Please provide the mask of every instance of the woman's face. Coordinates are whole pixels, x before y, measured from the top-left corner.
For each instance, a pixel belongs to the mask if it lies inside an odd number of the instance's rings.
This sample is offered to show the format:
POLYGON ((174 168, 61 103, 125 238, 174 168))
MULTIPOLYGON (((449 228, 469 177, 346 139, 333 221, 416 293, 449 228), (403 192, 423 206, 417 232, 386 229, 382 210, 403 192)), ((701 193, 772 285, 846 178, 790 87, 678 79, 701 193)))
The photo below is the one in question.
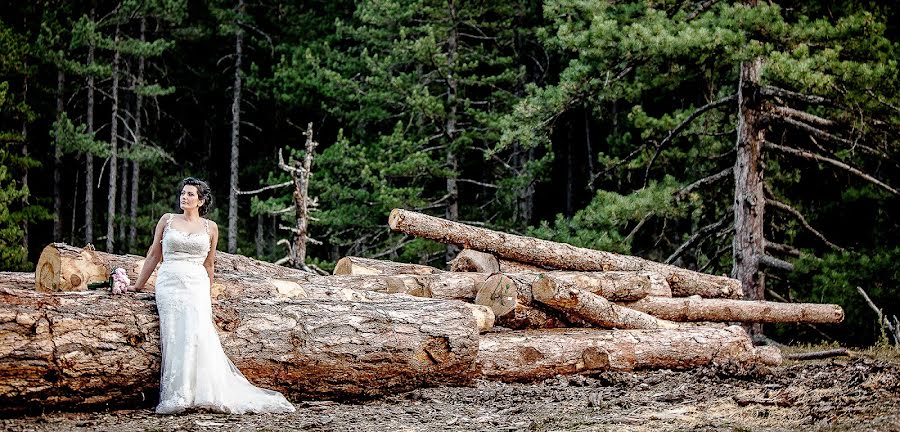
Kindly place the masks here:
POLYGON ((202 206, 203 202, 198 195, 198 190, 196 186, 192 185, 185 185, 181 191, 180 200, 180 205, 181 209, 185 210, 192 209, 198 209, 202 206))

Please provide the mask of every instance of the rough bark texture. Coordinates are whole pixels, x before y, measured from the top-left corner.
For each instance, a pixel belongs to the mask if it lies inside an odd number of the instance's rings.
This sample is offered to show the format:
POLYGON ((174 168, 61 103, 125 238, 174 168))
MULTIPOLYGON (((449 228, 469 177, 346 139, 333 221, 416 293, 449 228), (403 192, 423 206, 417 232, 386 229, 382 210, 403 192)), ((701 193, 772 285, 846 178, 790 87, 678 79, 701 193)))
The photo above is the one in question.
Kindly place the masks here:
MULTIPOLYGON (((55 136, 55 144, 53 170, 53 237, 54 241, 62 239, 62 223, 63 219, 62 214, 62 193, 61 189, 62 153, 62 144, 60 136, 55 136)), ((60 121, 65 110, 64 90, 65 76, 64 70, 60 69, 57 72, 56 112, 56 120, 60 121)))
POLYGON ((389 226, 394 230, 421 237, 492 253, 501 257, 546 267, 583 271, 653 271, 665 277, 675 296, 700 295, 704 297, 739 297, 743 295, 738 281, 730 278, 700 273, 635 257, 576 247, 566 244, 509 234, 471 226, 410 211, 394 209, 389 218, 389 226))
MULTIPOLYGON (((107 217, 106 234, 106 251, 112 253, 115 249, 115 230, 116 202, 118 182, 118 157, 117 153, 118 151, 119 95, 118 91, 119 83, 119 73, 118 69, 121 52, 117 47, 114 51, 114 55, 112 67, 112 78, 113 78, 111 91, 112 97, 112 112, 111 116, 108 181, 107 217)), ((114 44, 116 47, 119 42, 120 30, 116 25, 114 44)))
POLYGON ((513 311, 503 316, 495 316, 495 326, 516 330, 542 329, 563 328, 568 327, 568 322, 564 319, 553 312, 521 303, 517 303, 513 311))
POLYGON ((722 299, 675 298, 648 297, 635 302, 623 303, 627 307, 653 315, 657 317, 673 321, 706 321, 772 323, 840 323, 845 315, 841 307, 831 304, 786 303, 722 299))
MULTIPOLYGON (((240 23, 235 22, 236 31, 235 38, 233 91, 231 108, 232 120, 231 124, 230 169, 227 244, 227 251, 234 254, 237 249, 237 232, 238 206, 237 193, 238 189, 240 132, 241 114, 242 80, 242 69, 243 31, 240 23)), ((240 14, 244 13, 244 0, 239 0, 236 13, 240 14)))
POLYGON ((23 289, 31 289, 34 287, 35 279, 35 274, 30 272, 0 272, 0 288, 23 289))
MULTIPOLYGON (((763 230, 765 202, 763 177, 764 173, 763 144, 766 130, 762 123, 761 100, 759 93, 759 83, 762 66, 761 57, 741 64, 738 94, 738 117, 736 151, 736 159, 734 167, 735 185, 734 204, 733 208, 734 214, 733 265, 731 276, 740 281, 746 300, 764 300, 764 275, 760 270, 759 260, 765 253, 764 247, 765 243, 763 230)), ((750 328, 752 333, 762 333, 761 327, 757 325, 750 328)))
POLYGON ((583 272, 551 271, 542 273, 543 277, 533 283, 534 288, 545 285, 566 286, 581 289, 600 296, 612 301, 618 301, 637 300, 647 296, 671 297, 671 291, 666 282, 659 276, 651 272, 623 272, 619 271, 601 272, 583 272))
POLYGON ((349 256, 339 259, 332 274, 337 275, 384 275, 407 274, 432 274, 442 272, 439 269, 424 265, 401 263, 389 261, 349 256))
MULTIPOLYGON (((234 299, 220 302, 213 307, 224 350, 244 375, 257 385, 285 392, 291 399, 365 397, 376 396, 424 386, 468 384, 477 373, 472 367, 478 348, 478 332, 471 310, 461 303, 391 296, 383 302, 354 302, 319 300, 234 299)), ((12 412, 39 405, 45 408, 85 408, 110 404, 129 404, 156 397, 159 375, 159 331, 154 299, 149 295, 114 297, 96 292, 48 294, 25 290, 0 289, 0 412, 12 412)))
MULTIPOLYGON (((36 266, 36 289, 40 291, 86 291, 88 282, 99 282, 107 279, 111 270, 118 267, 125 269, 132 281, 136 280, 143 266, 144 257, 133 255, 119 255, 75 247, 62 243, 52 243, 44 248, 36 266)), ((216 276, 231 274, 251 275, 282 278, 301 278, 309 274, 302 271, 265 262, 242 256, 218 252, 215 267, 216 276)), ((155 280, 155 271, 146 284, 147 290, 152 291, 155 280)))
POLYGON ((714 364, 732 364, 743 366, 758 364, 778 364, 781 360, 780 355, 770 350, 756 350, 745 331, 735 325, 724 329, 704 328, 669 330, 623 330, 567 329, 482 334, 476 363, 484 379, 512 382, 524 382, 540 380, 559 375, 594 373, 604 371, 629 371, 652 368, 683 369, 714 364))
POLYGON ((500 272, 500 265, 498 260, 494 255, 470 249, 464 249, 452 260, 448 263, 450 271, 459 272, 471 272, 494 273, 500 272))
POLYGON ((500 270, 498 271, 505 273, 532 272, 542 272, 548 270, 552 270, 552 268, 546 268, 538 266, 501 258, 498 259, 500 270))
POLYGON ((573 314, 586 321, 603 328, 634 329, 645 329, 678 328, 675 324, 629 308, 617 305, 600 296, 581 289, 555 286, 548 284, 535 286, 533 290, 534 300, 567 314, 573 314))

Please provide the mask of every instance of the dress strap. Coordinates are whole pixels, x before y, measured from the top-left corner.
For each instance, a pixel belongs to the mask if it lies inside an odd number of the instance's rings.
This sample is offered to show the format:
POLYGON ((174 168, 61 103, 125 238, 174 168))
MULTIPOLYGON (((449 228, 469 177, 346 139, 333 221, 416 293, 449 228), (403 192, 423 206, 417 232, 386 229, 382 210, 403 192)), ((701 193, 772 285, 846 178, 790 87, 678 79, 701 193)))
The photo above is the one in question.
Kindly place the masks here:
POLYGON ((209 234, 209 221, 208 219, 204 219, 204 222, 206 233, 209 234))
POLYGON ((174 217, 174 214, 170 213, 166 221, 166 227, 169 228, 171 227, 171 224, 174 217))

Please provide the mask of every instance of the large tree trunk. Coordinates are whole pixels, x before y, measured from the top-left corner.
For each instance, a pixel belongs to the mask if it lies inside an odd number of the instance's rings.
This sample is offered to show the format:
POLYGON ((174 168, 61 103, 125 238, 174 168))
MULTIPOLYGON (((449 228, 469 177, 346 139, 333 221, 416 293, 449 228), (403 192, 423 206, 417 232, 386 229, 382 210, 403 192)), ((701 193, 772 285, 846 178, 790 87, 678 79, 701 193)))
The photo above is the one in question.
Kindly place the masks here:
POLYGON ((112 99, 112 107, 110 141, 110 148, 108 184, 107 219, 106 242, 106 251, 110 253, 115 252, 115 230, 116 202, 118 182, 118 158, 117 154, 118 138, 118 128, 119 118, 118 111, 119 95, 118 97, 119 77, 118 67, 121 53, 117 46, 119 41, 119 27, 117 26, 115 31, 114 44, 114 56, 112 68, 112 78, 113 78, 111 91, 112 99))
POLYGON ((841 306, 829 304, 787 303, 722 299, 678 298, 649 297, 633 302, 621 303, 626 306, 670 321, 704 321, 766 323, 838 323, 843 320, 844 314, 841 306))
POLYGON ((433 274, 442 271, 433 267, 423 265, 403 263, 359 257, 347 256, 340 259, 336 264, 333 273, 335 275, 384 275, 407 274, 433 274))
POLYGON ((295 257, 293 265, 297 268, 306 268, 307 243, 309 239, 308 226, 309 228, 309 197, 308 192, 314 151, 318 144, 313 138, 313 132, 312 123, 309 123, 307 128, 306 135, 305 153, 303 163, 303 168, 301 172, 297 174, 292 174, 295 189, 293 194, 293 198, 295 209, 295 222, 297 230, 294 234, 294 245, 295 257))
POLYGON ((590 271, 652 271, 665 277, 675 296, 700 295, 704 297, 740 297, 742 293, 739 282, 730 278, 700 273, 635 257, 576 247, 566 244, 509 234, 471 226, 401 209, 394 209, 389 218, 389 225, 394 230, 421 237, 492 253, 498 256, 542 266, 569 270, 590 271))
MULTIPOLYGON (((446 201, 445 216, 447 220, 455 221, 459 219, 459 195, 457 178, 459 171, 458 151, 455 144, 458 137, 457 120, 459 105, 458 99, 457 52, 459 41, 457 10, 455 2, 451 0, 446 3, 450 29, 447 40, 446 65, 447 103, 447 116, 445 120, 444 130, 447 141, 445 146, 446 156, 446 168, 449 173, 446 179, 446 201)), ((451 261, 460 250, 453 244, 446 244, 445 262, 451 261)))
MULTIPOLYGON (((738 116, 736 154, 734 169, 735 180, 734 209, 734 221, 735 233, 733 243, 733 261, 732 276, 741 282, 745 300, 763 300, 765 287, 764 282, 764 275, 760 270, 760 259, 764 253, 764 235, 763 231, 765 202, 764 189, 764 162, 762 148, 764 142, 765 128, 762 124, 761 101, 759 94, 759 83, 762 66, 761 57, 751 61, 742 63, 740 69, 740 79, 738 89, 738 116)), ((762 326, 758 324, 749 327, 752 334, 762 334, 762 326)))
POLYGON ((571 329, 494 333, 481 335, 477 360, 477 366, 483 378, 511 382, 523 382, 536 381, 561 375, 594 373, 604 371, 629 371, 652 368, 683 369, 714 364, 730 364, 749 366, 760 364, 777 365, 782 360, 777 350, 755 349, 745 331, 736 325, 723 329, 698 327, 691 329, 665 330, 619 330, 571 329))
MULTIPOLYGON (((243 41, 243 33, 240 24, 236 22, 235 49, 235 66, 233 88, 233 94, 231 110, 232 115, 231 136, 230 178, 227 244, 227 252, 234 254, 237 249, 237 233, 238 203, 237 199, 239 163, 240 126, 241 104, 242 78, 241 74, 243 41)), ((244 13, 244 0, 239 0, 237 10, 239 14, 244 13)))
MULTIPOLYGON (((293 399, 367 397, 389 394, 424 386, 469 384, 477 372, 472 366, 478 350, 478 333, 472 312, 463 303, 391 296, 383 301, 361 302, 319 300, 235 299, 221 301, 213 307, 224 351, 247 378, 255 384, 283 392, 293 399)), ((92 406, 131 405, 156 397, 160 370, 158 316, 152 295, 115 297, 104 294, 49 294, 0 288, 0 412, 13 412, 27 407, 84 409, 92 406)))
MULTIPOLYGON (((85 244, 89 244, 93 243, 93 211, 94 201, 93 197, 94 179, 94 156, 90 151, 84 152, 85 162, 85 173, 84 234, 85 244)), ((94 127, 94 85, 95 81, 92 74, 88 71, 87 82, 86 132, 93 139, 94 127)), ((88 49, 88 53, 87 66, 92 66, 94 61, 94 46, 92 41, 88 49)), ((89 18, 93 21, 95 12, 92 7, 89 18)))
POLYGON ((617 305, 600 296, 581 289, 544 284, 533 289, 534 300, 538 302, 549 306, 563 313, 573 315, 597 326, 607 328, 630 329, 645 329, 678 328, 675 324, 626 307, 617 305))
MULTIPOLYGON (((61 241, 63 236, 62 215, 62 197, 61 182, 62 160, 62 146, 61 137, 56 136, 55 141, 53 175, 53 215, 54 219, 53 224, 53 241, 61 241)), ((65 110, 64 92, 65 72, 60 68, 57 73, 56 113, 56 121, 60 121, 65 110)))

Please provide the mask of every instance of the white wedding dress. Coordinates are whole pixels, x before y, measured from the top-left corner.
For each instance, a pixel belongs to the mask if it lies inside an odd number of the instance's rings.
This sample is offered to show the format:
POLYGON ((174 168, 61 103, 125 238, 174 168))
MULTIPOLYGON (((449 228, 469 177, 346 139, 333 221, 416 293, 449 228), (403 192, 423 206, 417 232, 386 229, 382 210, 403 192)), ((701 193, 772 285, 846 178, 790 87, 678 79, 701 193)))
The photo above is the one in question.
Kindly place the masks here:
POLYGON ((227 413, 293 412, 295 408, 281 393, 253 386, 240 372, 224 353, 212 319, 209 276, 203 264, 210 249, 210 240, 208 222, 205 232, 187 233, 171 227, 172 214, 167 220, 162 240, 163 262, 158 271, 155 287, 155 296, 160 319, 161 369, 160 400, 155 412, 162 414, 178 413, 190 408, 200 408, 227 413))

